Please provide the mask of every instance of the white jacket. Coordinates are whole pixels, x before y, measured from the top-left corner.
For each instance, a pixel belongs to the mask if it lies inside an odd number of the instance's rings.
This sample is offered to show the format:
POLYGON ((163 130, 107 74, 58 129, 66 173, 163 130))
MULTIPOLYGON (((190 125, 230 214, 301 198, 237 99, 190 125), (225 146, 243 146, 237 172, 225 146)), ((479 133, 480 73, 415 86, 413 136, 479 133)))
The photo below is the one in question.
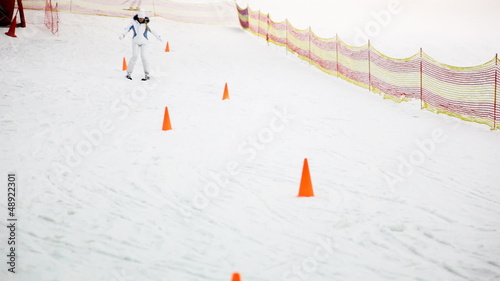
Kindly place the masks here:
POLYGON ((162 41, 162 37, 153 31, 148 25, 149 21, 149 19, 147 16, 143 22, 144 23, 140 23, 137 15, 135 15, 132 21, 125 27, 124 31, 121 36, 122 39, 129 31, 133 31, 133 42, 140 45, 148 43, 149 38, 149 34, 153 34, 159 41, 162 41))

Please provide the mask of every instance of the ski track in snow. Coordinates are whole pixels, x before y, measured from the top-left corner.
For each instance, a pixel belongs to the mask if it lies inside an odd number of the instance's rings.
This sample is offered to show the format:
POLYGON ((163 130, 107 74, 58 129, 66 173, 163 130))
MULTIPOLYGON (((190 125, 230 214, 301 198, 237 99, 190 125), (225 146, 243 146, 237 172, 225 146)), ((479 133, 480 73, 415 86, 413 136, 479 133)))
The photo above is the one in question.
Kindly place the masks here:
MULTIPOLYGON (((0 280, 227 280, 234 271, 241 272, 244 280, 493 280, 500 278, 498 229, 500 210, 498 183, 499 134, 479 125, 420 110, 416 102, 397 104, 315 69, 278 46, 268 46, 263 40, 234 27, 193 25, 154 19, 153 23, 170 43, 172 53, 162 53, 162 43, 151 43, 150 56, 155 72, 146 84, 139 80, 142 65, 138 62, 133 81, 126 81, 120 69, 122 56, 129 57, 130 39, 117 40, 125 19, 63 14, 60 36, 49 36, 43 26, 17 30, 19 38, 0 40, 1 76, 6 77, 0 105, 1 152, 0 171, 17 171, 20 183, 19 208, 19 273, 12 277, 2 268, 0 280), (415 142, 428 140, 437 128, 446 138, 418 165, 410 166, 411 174, 398 174, 402 160, 421 148, 415 142), (309 158, 315 198, 297 198, 303 158, 309 158), (164 106, 169 106, 173 131, 161 132, 164 106), (230 101, 221 101, 225 81, 229 84, 230 101), (317 249, 324 249, 327 258, 320 261, 314 258, 317 249), (96 133, 103 121, 113 128, 107 132, 96 133), (390 172, 401 178, 391 187, 390 172), (54 170, 54 162, 66 166, 67 170, 54 170)), ((6 232, 1 231, 0 241, 6 241, 6 232)), ((6 210, 5 199, 0 204, 1 210, 6 210)))

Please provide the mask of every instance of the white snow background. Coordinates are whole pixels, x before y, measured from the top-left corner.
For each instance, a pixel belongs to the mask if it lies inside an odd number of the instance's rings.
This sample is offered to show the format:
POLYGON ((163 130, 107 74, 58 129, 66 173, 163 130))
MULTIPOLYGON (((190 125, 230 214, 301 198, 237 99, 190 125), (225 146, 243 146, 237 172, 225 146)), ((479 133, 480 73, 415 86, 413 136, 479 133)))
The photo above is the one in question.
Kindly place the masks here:
MULTIPOLYGON (((27 11, 28 28, 16 28, 17 39, 0 35, 0 178, 0 217, 3 221, 0 233, 0 280, 42 281, 85 280, 113 281, 200 280, 230 280, 232 272, 240 272, 243 281, 426 280, 500 280, 500 133, 481 125, 422 110, 419 102, 396 103, 322 72, 275 45, 233 26, 201 25, 152 18, 151 24, 169 43, 172 52, 164 53, 165 43, 153 40, 148 51, 153 69, 152 80, 143 83, 140 59, 130 82, 121 70, 122 57, 131 57, 130 35, 120 42, 118 35, 130 19, 61 13, 60 33, 54 37, 43 24, 43 11, 27 11), (17 173, 17 274, 7 273, 7 173, 17 173), (308 157, 315 197, 297 198, 303 160, 308 157), (173 130, 161 131, 164 111, 168 105, 173 130), (221 100, 225 82, 229 87, 230 100, 221 100)), ((237 3, 270 13, 275 22, 287 17, 296 28, 310 27, 322 37, 338 35, 348 43, 356 43, 358 31, 377 21, 377 14, 398 3, 398 12, 369 36, 374 46, 387 55, 400 58, 412 56, 421 47, 438 61, 468 67, 486 62, 499 51, 497 1, 392 1, 256 0, 237 3)))

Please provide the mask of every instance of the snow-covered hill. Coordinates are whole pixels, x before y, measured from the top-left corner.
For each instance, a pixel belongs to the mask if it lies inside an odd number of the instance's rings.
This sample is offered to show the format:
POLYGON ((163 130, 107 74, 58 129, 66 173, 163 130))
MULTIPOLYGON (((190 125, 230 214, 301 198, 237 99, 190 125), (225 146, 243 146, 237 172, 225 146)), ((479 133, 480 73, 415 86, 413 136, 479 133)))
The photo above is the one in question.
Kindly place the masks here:
MULTIPOLYGON (((128 19, 62 13, 60 36, 52 36, 42 24, 16 30, 18 38, 0 37, 0 75, 3 81, 0 93, 0 168, 5 180, 0 192, 0 216, 7 225, 7 174, 14 171, 18 177, 17 208, 17 274, 7 273, 7 230, 0 230, 1 280, 91 280, 114 281, 165 280, 230 280, 232 272, 239 271, 243 280, 497 280, 500 276, 500 230, 499 150, 500 133, 484 126, 421 110, 419 103, 396 103, 324 73, 235 26, 209 26, 174 22, 153 17, 151 25, 168 40, 172 52, 164 53, 164 43, 153 41, 149 50, 154 71, 151 81, 141 83, 141 64, 137 65, 133 81, 126 80, 121 69, 122 57, 130 57, 130 37, 120 41, 118 36, 128 19), (304 157, 308 159, 316 197, 296 198, 304 157), (173 131, 161 131, 164 111, 168 105, 173 131), (230 100, 221 101, 225 82, 229 87, 230 100)), ((41 12, 27 11, 30 18, 41 18, 41 12)))

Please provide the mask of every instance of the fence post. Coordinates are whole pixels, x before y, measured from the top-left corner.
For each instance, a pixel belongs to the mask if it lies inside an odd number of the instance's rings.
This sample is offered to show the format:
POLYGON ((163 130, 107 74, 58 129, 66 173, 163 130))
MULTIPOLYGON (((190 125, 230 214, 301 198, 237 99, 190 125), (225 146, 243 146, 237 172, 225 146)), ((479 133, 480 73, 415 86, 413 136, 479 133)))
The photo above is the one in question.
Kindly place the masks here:
POLYGON ((288 54, 288 23, 289 25, 288 19, 285 19, 285 32, 286 30, 285 37, 285 46, 286 54, 288 54))
POLYGON ((421 47, 420 49, 420 91, 421 109, 425 108, 424 107, 423 104, 423 52, 421 47))
POLYGON ((497 109, 497 98, 498 90, 497 92, 498 82, 498 52, 495 56, 495 81, 494 86, 495 84, 494 95, 494 105, 493 110, 494 108, 493 121, 493 126, 492 130, 494 130, 496 129, 497 109))
POLYGON ((270 19, 270 15, 268 12, 267 17, 267 24, 266 39, 266 40, 269 47, 269 38, 270 22, 271 22, 270 19))
POLYGON ((24 11, 23 5, 21 0, 18 0, 17 3, 18 9, 20 16, 20 22, 18 26, 23 28, 26 27, 26 23, 24 11))
POLYGON ((257 36, 259 37, 261 36, 260 31, 261 33, 260 28, 261 17, 260 19, 261 15, 261 10, 259 10, 258 13, 259 13, 258 15, 258 19, 257 32, 257 36))
POLYGON ((311 64, 311 28, 309 25, 308 32, 308 53, 309 67, 311 64))
POLYGON ((369 77, 368 76, 369 88, 368 86, 369 91, 372 91, 371 86, 372 82, 371 84, 371 44, 369 39, 368 42, 368 71, 369 69, 368 73, 369 77))
POLYGON ((336 54, 336 63, 337 79, 339 76, 339 62, 338 49, 339 39, 338 34, 336 34, 335 39, 335 44, 336 48, 335 46, 336 54))

